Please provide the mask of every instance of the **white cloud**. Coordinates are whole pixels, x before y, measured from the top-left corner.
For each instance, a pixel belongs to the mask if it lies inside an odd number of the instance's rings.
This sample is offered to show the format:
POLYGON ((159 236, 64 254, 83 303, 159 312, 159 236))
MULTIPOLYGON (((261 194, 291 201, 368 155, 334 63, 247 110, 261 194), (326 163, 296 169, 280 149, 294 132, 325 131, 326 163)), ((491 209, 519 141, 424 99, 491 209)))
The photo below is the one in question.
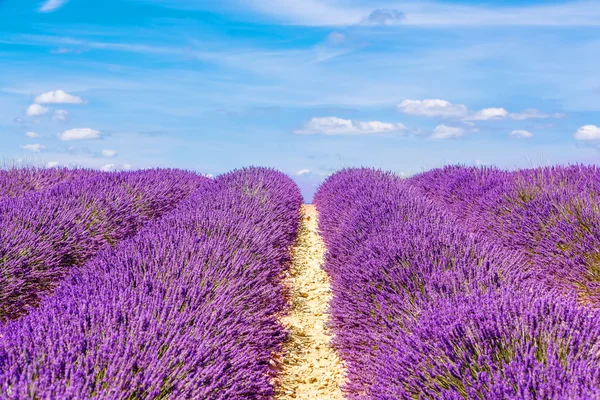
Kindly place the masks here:
POLYGON ((57 167, 61 164, 57 161, 49 161, 46 165, 46 167, 51 168, 57 167))
MULTIPOLYGON (((579 1, 557 4, 505 6, 491 6, 487 5, 473 6, 461 4, 447 4, 437 1, 408 0, 400 2, 406 15, 401 24, 417 26, 510 26, 599 26, 600 10, 594 1, 579 1)), ((258 11, 294 25, 323 26, 352 25, 374 13, 373 6, 369 7, 368 2, 324 0, 281 0, 270 2, 262 0, 243 0, 242 2, 258 11)), ((189 7, 193 2, 189 0, 153 0, 169 4, 189 7)), ((377 3, 385 5, 386 1, 377 3)))
POLYGON ((26 110, 26 114, 29 116, 39 116, 45 114, 49 111, 48 108, 42 106, 38 104, 31 104, 26 110))
POLYGON ((532 108, 524 110, 520 113, 509 113, 506 109, 499 107, 486 108, 475 112, 470 110, 466 105, 460 104, 453 104, 449 101, 437 99, 427 99, 425 100, 405 100, 397 106, 398 111, 411 115, 427 117, 437 117, 459 119, 466 121, 478 121, 499 120, 509 118, 516 120, 523 120, 536 118, 540 119, 545 118, 564 118, 566 114, 556 113, 551 115, 532 108))
POLYGON ((114 157, 117 155, 117 151, 113 150, 106 149, 108 150, 102 150, 102 152, 101 152, 103 157, 110 158, 114 157))
POLYGON ((378 121, 355 121, 333 117, 314 117, 307 123, 303 129, 294 131, 298 134, 314 134, 337 135, 356 135, 371 134, 389 132, 398 132, 406 129, 406 126, 400 123, 395 124, 378 121))
POLYGON ((121 171, 127 171, 132 169, 132 165, 128 164, 118 165, 119 164, 108 163, 99 168, 101 169, 100 170, 104 172, 121 171))
POLYGON ((525 130, 513 130, 509 135, 510 137, 515 138, 529 138, 533 137, 533 133, 530 132, 525 130))
POLYGON ((47 0, 41 7, 38 11, 43 12, 45 13, 54 11, 66 4, 68 0, 47 0))
POLYGON ((308 169, 302 169, 298 171, 294 174, 297 176, 301 176, 309 174, 311 171, 308 169))
POLYGON ((46 92, 41 94, 35 98, 35 103, 42 104, 82 104, 86 102, 83 99, 77 96, 72 95, 61 90, 60 90, 46 92))
POLYGON ((68 111, 63 109, 59 109, 53 112, 53 119, 57 121, 66 121, 69 113, 68 112, 68 111))
POLYGON ((58 138, 63 141, 82 140, 88 140, 99 139, 101 136, 100 131, 89 128, 76 128, 74 129, 70 129, 58 134, 58 138))
POLYGON ((482 121, 489 120, 502 119, 506 117, 509 113, 503 108, 485 108, 465 118, 467 120, 478 120, 482 121))
POLYGON ((114 164, 105 164, 99 169, 102 171, 106 172, 115 171, 117 168, 118 167, 114 164))
POLYGON ((431 136, 432 139, 440 140, 460 138, 464 135, 465 131, 463 128, 457 127, 453 127, 442 124, 437 126, 434 130, 431 136))
POLYGON ((38 153, 42 150, 46 148, 46 147, 40 144, 29 144, 21 146, 21 148, 32 152, 38 153))
POLYGON ((469 112, 467 106, 460 104, 453 104, 448 101, 439 99, 426 99, 424 100, 403 100, 397 107, 398 111, 410 115, 430 117, 457 118, 461 118, 467 116, 469 112))
POLYGON ((30 138, 37 138, 41 137, 41 135, 35 132, 29 131, 27 132, 25 132, 25 136, 29 137, 30 138))
POLYGON ((575 139, 580 140, 600 140, 600 127, 593 125, 586 125, 579 128, 574 135, 575 139))

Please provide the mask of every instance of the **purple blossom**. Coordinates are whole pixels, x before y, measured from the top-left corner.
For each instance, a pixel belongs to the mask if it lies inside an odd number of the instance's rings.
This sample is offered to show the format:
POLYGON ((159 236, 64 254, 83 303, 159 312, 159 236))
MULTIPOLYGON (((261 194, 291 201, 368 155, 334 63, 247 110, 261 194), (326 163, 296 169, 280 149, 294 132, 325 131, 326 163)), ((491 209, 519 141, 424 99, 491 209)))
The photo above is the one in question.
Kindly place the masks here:
POLYGON ((71 269, 82 265, 104 247, 114 246, 118 241, 131 236, 147 222, 174 208, 180 200, 188 197, 207 179, 192 173, 176 170, 148 170, 136 172, 87 174, 84 178, 64 182, 44 191, 4 200, 0 204, 0 320, 18 318, 38 303, 40 294, 53 289, 62 277, 71 269))
POLYGON ((191 198, 182 202, 172 211, 142 227, 136 235, 111 247, 105 247, 92 259, 79 268, 71 270, 56 290, 42 299, 38 308, 19 320, 10 321, 0 328, 0 397, 10 399, 35 398, 51 399, 99 398, 114 399, 131 398, 260 399, 273 397, 271 381, 274 373, 269 364, 272 355, 281 350, 285 334, 276 317, 286 310, 281 279, 289 260, 289 248, 293 244, 299 221, 299 210, 302 200, 297 186, 284 175, 270 169, 252 168, 237 171, 211 180, 203 181, 191 198))
MULTIPOLYGON (((319 189, 314 201, 320 213, 320 228, 328 248, 325 267, 332 280, 331 326, 335 333, 335 345, 348 366, 347 396, 353 399, 440 398, 454 399, 471 398, 594 398, 600 396, 600 316, 596 310, 579 307, 570 291, 549 291, 551 278, 543 275, 541 262, 532 267, 531 254, 509 240, 529 229, 527 215, 512 215, 510 230, 497 232, 486 225, 495 219, 480 204, 490 197, 503 198, 510 187, 506 173, 494 170, 473 170, 469 176, 459 167, 451 167, 452 178, 433 172, 405 181, 384 172, 366 169, 344 170, 330 177, 319 189)), ((521 173, 541 186, 573 186, 584 193, 591 179, 561 172, 536 171, 521 173)), ((563 225, 575 225, 574 232, 580 232, 575 219, 563 225)))

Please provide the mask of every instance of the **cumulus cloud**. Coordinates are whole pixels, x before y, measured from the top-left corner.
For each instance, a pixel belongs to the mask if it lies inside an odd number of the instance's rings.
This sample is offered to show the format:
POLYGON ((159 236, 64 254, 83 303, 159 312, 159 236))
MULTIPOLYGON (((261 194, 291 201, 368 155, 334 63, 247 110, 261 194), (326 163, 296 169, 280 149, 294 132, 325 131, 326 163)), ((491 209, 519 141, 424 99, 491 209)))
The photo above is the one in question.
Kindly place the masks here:
POLYGON ((454 104, 448 101, 439 99, 413 100, 408 99, 401 102, 397 107, 398 111, 410 115, 428 117, 436 117, 458 119, 465 121, 478 121, 499 120, 508 118, 516 120, 556 118, 564 118, 565 114, 560 113, 548 114, 533 108, 527 109, 519 113, 509 113, 505 108, 497 107, 485 108, 479 111, 471 111, 466 105, 460 104, 454 104))
POLYGON ((119 165, 110 163, 103 165, 100 169, 101 171, 106 172, 129 170, 133 169, 132 168, 131 164, 127 164, 119 165))
POLYGON ((22 149, 33 152, 38 153, 42 150, 46 148, 46 147, 40 144, 29 144, 21 146, 22 149))
POLYGON ((301 176, 309 174, 311 171, 308 169, 302 169, 298 171, 294 174, 297 176, 301 176))
POLYGON ((104 164, 100 169, 101 171, 108 172, 115 171, 117 167, 115 164, 104 164))
POLYGON ((508 114, 507 110, 503 108, 485 108, 466 117, 465 120, 474 120, 483 121, 490 120, 501 119, 505 118, 508 114))
POLYGON ((61 165, 60 164, 58 161, 49 161, 46 165, 46 167, 51 168, 57 167, 61 165))
POLYGON ((361 135, 390 132, 396 132, 406 130, 406 125, 399 123, 396 124, 378 121, 355 121, 333 117, 314 117, 307 123, 303 129, 294 131, 298 134, 313 134, 336 135, 361 135))
POLYGON ((460 104, 453 104, 448 101, 439 99, 426 99, 424 100, 403 100, 397 107, 398 111, 409 115, 429 117, 456 118, 462 118, 468 115, 469 113, 467 106, 460 104))
POLYGON ((35 132, 29 131, 27 132, 25 132, 25 136, 29 137, 30 138, 37 138, 41 137, 41 135, 35 132))
POLYGON ((110 158, 114 157, 117 155, 117 151, 108 149, 109 150, 102 150, 102 152, 101 153, 103 157, 110 158))
POLYGON ((578 129, 574 135, 575 139, 580 140, 600 140, 600 127, 593 125, 584 125, 578 129))
POLYGON ((89 128, 73 128, 75 129, 70 129, 58 134, 58 138, 63 141, 83 140, 87 140, 100 139, 101 135, 100 131, 89 128))
POLYGON ((68 0, 48 0, 44 2, 44 4, 40 7, 39 11, 42 12, 46 13, 54 11, 66 4, 68 0))
POLYGON ((509 135, 510 137, 515 138, 529 138, 533 137, 533 133, 530 132, 525 130, 513 130, 509 135))
POLYGON ((68 111, 63 109, 59 109, 53 112, 53 118, 55 121, 59 121, 63 122, 67 120, 68 115, 68 111))
POLYGON ((26 110, 26 114, 29 116, 39 116, 45 114, 49 111, 48 108, 42 106, 38 104, 31 104, 26 110))
POLYGON ((466 131, 462 128, 458 127, 454 127, 441 124, 434 129, 433 133, 430 137, 433 139, 439 140, 454 139, 462 137, 466 131))
POLYGON ((72 95, 62 90, 57 90, 46 92, 41 94, 35 98, 35 103, 42 104, 82 104, 86 102, 83 99, 77 96, 72 95))
POLYGON ((404 13, 398 10, 394 9, 384 9, 380 8, 373 11, 366 18, 362 23, 369 25, 396 25, 402 22, 405 17, 404 13))

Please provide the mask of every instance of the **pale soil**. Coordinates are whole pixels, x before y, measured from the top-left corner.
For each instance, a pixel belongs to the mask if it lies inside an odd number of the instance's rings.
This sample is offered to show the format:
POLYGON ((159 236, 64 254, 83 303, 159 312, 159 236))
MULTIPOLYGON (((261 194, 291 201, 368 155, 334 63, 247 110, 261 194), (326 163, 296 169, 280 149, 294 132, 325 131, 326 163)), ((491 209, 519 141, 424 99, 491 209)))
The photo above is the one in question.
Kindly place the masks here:
POLYGON ((313 400, 344 399, 340 387, 344 381, 344 365, 330 345, 332 337, 326 328, 328 316, 328 306, 331 296, 328 276, 322 268, 325 246, 318 232, 317 210, 311 205, 304 205, 301 211, 303 216, 298 241, 293 253, 293 263, 288 277, 284 280, 289 292, 290 311, 288 315, 282 318, 282 323, 290 332, 290 337, 285 346, 281 361, 281 371, 276 382, 277 399, 309 399, 313 400))

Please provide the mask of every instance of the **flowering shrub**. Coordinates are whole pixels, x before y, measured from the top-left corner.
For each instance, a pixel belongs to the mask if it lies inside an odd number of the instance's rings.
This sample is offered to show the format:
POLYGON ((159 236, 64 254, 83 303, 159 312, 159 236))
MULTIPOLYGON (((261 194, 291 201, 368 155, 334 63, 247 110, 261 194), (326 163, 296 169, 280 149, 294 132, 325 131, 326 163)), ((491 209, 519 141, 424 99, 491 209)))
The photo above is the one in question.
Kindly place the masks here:
POLYGON ((293 243, 299 222, 299 210, 302 200, 296 185, 284 175, 268 169, 252 168, 233 172, 211 181, 203 181, 199 190, 189 199, 161 218, 149 223, 134 236, 102 251, 82 267, 71 272, 53 294, 44 298, 37 309, 21 319, 9 322, 0 328, 0 397, 11 399, 36 398, 56 398, 231 399, 268 398, 273 395, 269 362, 272 354, 281 350, 285 334, 277 319, 285 304, 280 278, 289 260, 289 248, 293 243))
POLYGON ((468 230, 485 235, 511 250, 520 252, 528 259, 523 264, 523 274, 529 275, 535 284, 541 283, 544 291, 551 291, 559 295, 576 293, 580 302, 596 307, 600 306, 600 246, 600 207, 598 201, 600 194, 600 171, 597 167, 576 165, 567 167, 550 167, 510 172, 489 169, 450 167, 431 171, 409 180, 410 184, 461 218, 468 230))
POLYGON ((314 201, 321 215, 320 228, 328 248, 325 267, 332 280, 331 326, 335 333, 335 344, 348 367, 348 382, 345 389, 349 397, 357 399, 440 398, 566 398, 600 395, 600 316, 596 311, 579 308, 571 296, 556 297, 544 291, 536 279, 522 270, 529 259, 526 253, 512 250, 499 241, 490 239, 491 234, 467 229, 460 213, 423 195, 423 190, 383 172, 361 169, 344 171, 330 177, 319 189, 314 201))
POLYGON ((180 200, 190 196, 206 178, 187 172, 176 170, 148 170, 143 171, 105 174, 101 173, 58 185, 48 190, 6 200, 0 203, 0 321, 19 317, 38 302, 40 294, 53 289, 62 277, 72 268, 82 265, 103 247, 115 245, 119 241, 134 234, 140 226, 174 208, 180 200))
POLYGON ((91 170, 83 169, 72 169, 62 168, 42 169, 29 167, 27 168, 20 168, 0 169, 0 201, 9 198, 18 197, 33 192, 43 191, 51 188, 61 183, 72 181, 79 178, 83 178, 98 173, 91 170))

